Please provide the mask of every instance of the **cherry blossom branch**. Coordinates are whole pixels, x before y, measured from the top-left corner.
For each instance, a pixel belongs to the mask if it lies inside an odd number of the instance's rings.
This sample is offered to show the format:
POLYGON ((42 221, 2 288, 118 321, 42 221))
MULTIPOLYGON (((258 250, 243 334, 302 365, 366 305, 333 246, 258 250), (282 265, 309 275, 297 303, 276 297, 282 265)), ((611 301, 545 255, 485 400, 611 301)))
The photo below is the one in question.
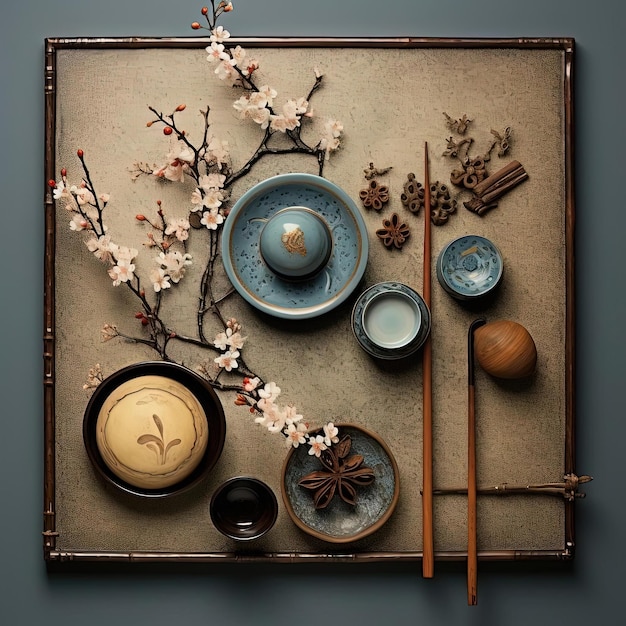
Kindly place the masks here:
MULTIPOLYGON (((229 211, 224 205, 230 198, 230 188, 264 158, 271 155, 304 154, 316 159, 320 177, 329 154, 339 147, 342 125, 335 120, 326 120, 320 139, 313 146, 302 137, 303 124, 310 116, 309 101, 322 84, 322 75, 316 71, 314 84, 305 97, 287 100, 279 111, 274 104, 278 92, 269 86, 256 84, 254 73, 260 65, 240 46, 224 45, 231 34, 216 23, 219 16, 233 9, 231 2, 211 0, 211 10, 202 8, 210 32, 209 61, 217 64, 215 74, 221 79, 243 89, 244 95, 232 104, 241 117, 257 124, 263 132, 258 145, 243 166, 234 171, 225 143, 210 134, 210 106, 201 112, 204 126, 200 145, 194 145, 176 116, 187 108, 181 103, 168 115, 148 106, 154 117, 147 125, 160 124, 165 136, 175 139, 162 167, 136 163, 133 180, 144 173, 175 182, 195 181, 189 218, 173 218, 166 215, 158 201, 156 220, 139 213, 135 218, 150 227, 145 246, 157 252, 149 278, 155 298, 148 298, 134 264, 138 250, 112 242, 103 218, 109 199, 108 194, 97 195, 82 149, 78 153, 84 176, 80 186, 68 186, 66 169, 61 170, 61 182, 49 181, 55 196, 72 215, 71 230, 88 232, 85 245, 105 265, 115 287, 124 284, 140 302, 141 310, 133 315, 145 330, 147 336, 133 336, 110 324, 103 325, 102 336, 104 341, 117 338, 148 346, 164 360, 173 361, 167 349, 172 341, 182 342, 213 353, 215 357, 197 367, 214 389, 237 392, 235 404, 248 407, 256 422, 283 435, 288 446, 310 445, 309 453, 319 456, 324 449, 338 441, 337 430, 331 421, 323 427, 323 434, 309 435, 309 427, 293 404, 282 405, 277 402, 282 390, 273 382, 266 382, 248 366, 241 354, 246 338, 238 321, 223 315, 219 304, 235 291, 232 287, 218 298, 214 292, 214 281, 223 223, 229 211), (187 251, 187 241, 191 225, 208 230, 208 258, 201 276, 196 316, 197 337, 180 334, 166 323, 162 311, 165 301, 164 294, 182 279, 193 258, 187 251), (222 328, 211 341, 205 327, 209 311, 222 328), (289 145, 271 145, 275 137, 285 137, 289 145), (240 380, 232 382, 225 379, 234 375, 240 380)), ((91 370, 86 388, 94 388, 103 377, 99 364, 91 370)), ((205 28, 194 22, 193 29, 205 28)))

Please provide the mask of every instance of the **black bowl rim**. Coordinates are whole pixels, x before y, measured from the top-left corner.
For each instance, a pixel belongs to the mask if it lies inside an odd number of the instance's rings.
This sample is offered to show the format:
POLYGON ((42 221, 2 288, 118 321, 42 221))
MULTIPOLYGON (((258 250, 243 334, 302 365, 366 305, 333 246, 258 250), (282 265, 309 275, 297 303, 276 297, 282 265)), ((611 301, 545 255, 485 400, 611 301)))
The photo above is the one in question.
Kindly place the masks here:
POLYGON ((218 486, 212 495, 210 502, 209 509, 211 519, 216 529, 227 537, 241 541, 248 541, 259 538, 268 532, 274 525, 278 516, 278 500, 274 491, 269 485, 260 479, 243 475, 229 478, 218 486), (219 497, 233 484, 242 482, 252 484, 256 491, 261 491, 268 497, 268 501, 271 507, 271 513, 263 527, 253 534, 249 535, 228 532, 220 523, 215 512, 215 505, 219 497))
POLYGON ((223 450, 226 434, 226 421, 223 406, 217 394, 208 381, 183 365, 166 361, 144 361, 121 368, 103 380, 95 390, 86 407, 83 419, 83 439, 87 454, 92 464, 101 478, 118 489, 131 495, 150 498, 163 498, 182 493, 194 486, 215 466, 223 450), (185 386, 196 398, 204 409, 207 417, 210 435, 207 448, 198 466, 186 477, 177 483, 161 489, 144 489, 128 483, 111 471, 104 461, 99 451, 96 440, 96 426, 99 412, 108 396, 121 384, 139 376, 158 375, 167 377, 185 386))

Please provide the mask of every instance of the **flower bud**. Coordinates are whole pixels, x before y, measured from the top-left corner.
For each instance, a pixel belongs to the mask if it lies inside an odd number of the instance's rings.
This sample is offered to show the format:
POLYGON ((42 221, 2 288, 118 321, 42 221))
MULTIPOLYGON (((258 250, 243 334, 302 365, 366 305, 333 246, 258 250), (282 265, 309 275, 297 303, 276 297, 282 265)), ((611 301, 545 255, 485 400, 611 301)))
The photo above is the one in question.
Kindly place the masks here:
POLYGON ((175 110, 180 112, 181 111, 185 110, 186 106, 185 104, 179 104, 176 108, 175 110))
POLYGON ((240 394, 238 394, 234 402, 236 406, 244 406, 248 404, 244 396, 240 394))
POLYGON ((144 298, 145 296, 145 289, 141 288, 140 293, 140 297, 144 298))
POLYGON ((82 149, 78 149, 77 152, 77 156, 82 159, 84 155, 84 153, 82 149))
POLYGON ((149 324, 149 320, 145 317, 141 319, 141 322, 143 326, 147 326, 149 324))
POLYGON ((155 122, 151 121, 148 121, 146 124, 146 125, 149 129, 153 124, 155 122))
POLYGON ((168 136, 172 134, 173 130, 170 126, 166 126, 165 128, 164 126, 163 133, 167 136, 168 136))
POLYGON ((159 198, 156 202, 159 207, 161 206, 162 202, 159 198))
POLYGON ((135 314, 135 318, 138 319, 143 319, 145 317, 143 312, 138 312, 136 313, 135 314))
POLYGON ((55 180, 51 179, 48 182, 48 186, 52 188, 52 189, 56 188, 57 185, 55 180))
POLYGON ((66 168, 62 168, 61 171, 61 175, 64 179, 67 175, 67 171, 66 168))
POLYGON ((208 7, 204 6, 201 10, 202 15, 205 15, 205 17, 208 13, 208 7))
POLYGON ((191 24, 191 28, 195 30, 197 30, 201 28, 201 26, 198 22, 194 22, 191 24))
POLYGON ((164 241, 162 244, 163 249, 165 250, 169 249, 170 245, 167 241, 164 241))
POLYGON ((137 214, 136 216, 136 220, 140 221, 144 221, 146 220, 145 216, 141 214, 137 214))

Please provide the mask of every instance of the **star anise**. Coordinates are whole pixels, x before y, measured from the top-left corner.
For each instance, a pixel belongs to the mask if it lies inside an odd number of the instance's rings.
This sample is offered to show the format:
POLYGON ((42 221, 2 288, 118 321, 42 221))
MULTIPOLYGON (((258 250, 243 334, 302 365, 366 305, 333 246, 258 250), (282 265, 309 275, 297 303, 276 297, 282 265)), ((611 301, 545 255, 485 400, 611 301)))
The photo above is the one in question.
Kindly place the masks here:
POLYGON ((397 213, 393 213, 390 219, 383 219, 383 228, 376 231, 376 234, 386 247, 394 246, 399 249, 400 249, 410 235, 410 230, 406 223, 401 222, 397 213))
POLYGON ((314 505, 316 509, 322 509, 328 506, 337 493, 346 504, 356 505, 357 487, 370 485, 375 477, 372 469, 363 465, 364 457, 358 454, 348 455, 351 448, 351 439, 349 435, 345 435, 337 444, 322 451, 319 459, 325 469, 313 471, 299 480, 299 486, 313 491, 314 505))

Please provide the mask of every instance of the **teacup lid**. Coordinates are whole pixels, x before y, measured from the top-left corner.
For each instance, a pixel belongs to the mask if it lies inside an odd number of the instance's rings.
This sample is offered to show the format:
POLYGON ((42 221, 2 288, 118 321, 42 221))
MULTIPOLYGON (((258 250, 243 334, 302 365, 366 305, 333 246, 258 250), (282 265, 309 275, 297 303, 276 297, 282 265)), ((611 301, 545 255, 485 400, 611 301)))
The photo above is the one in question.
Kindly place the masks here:
POLYGON ((332 250, 332 238, 329 227, 321 216, 311 209, 301 206, 291 206, 278 211, 267 221, 260 234, 259 247, 262 258, 272 272, 287 280, 302 280, 310 278, 322 270, 329 260, 332 250))

